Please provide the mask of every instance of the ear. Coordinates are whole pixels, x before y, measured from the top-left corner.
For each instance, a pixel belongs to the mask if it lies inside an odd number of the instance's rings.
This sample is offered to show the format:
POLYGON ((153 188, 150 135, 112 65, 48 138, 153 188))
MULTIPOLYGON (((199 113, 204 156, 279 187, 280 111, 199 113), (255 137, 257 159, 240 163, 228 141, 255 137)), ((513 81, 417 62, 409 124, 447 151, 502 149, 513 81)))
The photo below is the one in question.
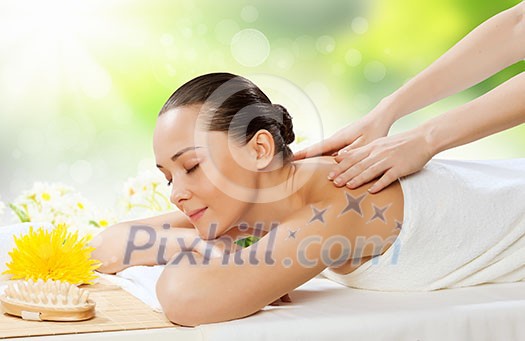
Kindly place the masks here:
POLYGON ((267 130, 261 129, 255 134, 249 142, 250 147, 252 154, 255 159, 255 164, 258 170, 264 169, 272 162, 274 155, 275 149, 275 145, 273 137, 267 130))

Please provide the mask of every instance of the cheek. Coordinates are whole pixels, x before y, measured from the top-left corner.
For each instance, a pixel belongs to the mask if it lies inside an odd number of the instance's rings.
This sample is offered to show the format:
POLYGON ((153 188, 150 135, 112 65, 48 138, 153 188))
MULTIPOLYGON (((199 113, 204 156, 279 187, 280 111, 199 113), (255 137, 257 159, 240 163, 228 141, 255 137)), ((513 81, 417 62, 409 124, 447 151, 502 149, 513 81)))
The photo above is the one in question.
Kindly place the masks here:
POLYGON ((249 149, 245 146, 240 147, 229 141, 221 135, 221 139, 217 137, 213 140, 209 150, 209 154, 213 171, 217 173, 215 177, 221 179, 220 184, 221 188, 229 183, 232 185, 239 185, 245 187, 252 187, 250 182, 254 177, 254 171, 253 158, 249 154, 249 149))
POLYGON ((234 157, 225 157, 222 162, 219 166, 220 173, 224 175, 224 181, 228 181, 230 185, 239 186, 243 188, 254 188, 255 182, 255 173, 249 169, 248 160, 243 160, 240 156, 234 157))
POLYGON ((230 229, 238 223, 246 209, 246 203, 236 201, 226 196, 215 198, 213 204, 209 206, 208 217, 199 224, 197 226, 199 233, 203 238, 212 239, 219 237, 227 233, 230 229))
POLYGON ((206 178, 206 183, 216 191, 221 192, 219 195, 223 195, 227 194, 231 197, 239 199, 246 197, 243 193, 247 190, 255 188, 256 179, 255 174, 244 167, 243 165, 239 164, 239 158, 232 158, 231 156, 222 154, 224 155, 216 155, 213 159, 206 161, 203 169, 204 175, 206 178))
MULTIPOLYGON (((202 235, 207 235, 206 231, 213 223, 218 224, 217 233, 221 234, 225 232, 227 228, 233 224, 241 217, 243 212, 246 210, 247 200, 235 196, 236 192, 231 186, 231 181, 225 177, 215 178, 211 181, 208 177, 203 174, 203 178, 198 185, 199 189, 195 190, 203 204, 209 207, 208 218, 203 221, 204 229, 202 235)), ((232 171, 234 167, 226 166, 221 170, 226 171, 232 171)))

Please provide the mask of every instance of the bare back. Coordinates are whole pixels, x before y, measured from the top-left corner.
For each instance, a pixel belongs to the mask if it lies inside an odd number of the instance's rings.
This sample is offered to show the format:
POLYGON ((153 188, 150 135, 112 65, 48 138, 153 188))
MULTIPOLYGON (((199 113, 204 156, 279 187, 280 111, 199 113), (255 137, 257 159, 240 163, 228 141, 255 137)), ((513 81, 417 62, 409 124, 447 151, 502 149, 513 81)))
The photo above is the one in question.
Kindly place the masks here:
POLYGON ((308 176, 302 194, 306 205, 312 205, 312 220, 317 209, 317 219, 321 219, 321 211, 326 210, 322 215, 335 215, 330 221, 334 224, 346 226, 344 236, 348 238, 352 248, 348 259, 344 264, 330 268, 335 272, 342 274, 349 273, 374 256, 382 254, 391 246, 400 232, 403 220, 404 199, 401 187, 398 180, 377 194, 370 194, 367 190, 372 184, 368 183, 356 189, 338 188, 327 180, 327 174, 336 162, 332 157, 321 157, 312 159, 308 159, 295 163, 297 167, 297 177, 308 176), (315 172, 312 173, 310 167, 315 167, 315 172))

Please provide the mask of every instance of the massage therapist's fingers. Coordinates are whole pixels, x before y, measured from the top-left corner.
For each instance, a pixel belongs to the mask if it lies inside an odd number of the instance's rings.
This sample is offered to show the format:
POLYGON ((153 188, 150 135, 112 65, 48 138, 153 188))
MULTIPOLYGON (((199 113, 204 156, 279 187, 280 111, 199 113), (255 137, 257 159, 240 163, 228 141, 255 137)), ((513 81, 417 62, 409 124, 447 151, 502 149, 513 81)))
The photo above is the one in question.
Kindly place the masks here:
POLYGON ((344 158, 342 158, 340 162, 333 167, 332 168, 328 175, 328 179, 334 181, 334 185, 338 186, 343 186, 346 182, 348 178, 346 176, 341 177, 342 174, 368 156, 367 151, 360 149, 352 151, 351 153, 346 153, 344 158))
POLYGON ((340 147, 331 139, 326 139, 328 140, 321 141, 314 144, 295 153, 293 159, 295 160, 299 160, 311 157, 323 155, 330 155, 336 151, 340 147))
POLYGON ((390 185, 392 182, 396 181, 399 177, 393 169, 393 167, 386 172, 384 173, 382 177, 371 186, 368 190, 370 193, 374 194, 379 192, 383 189, 390 185))
POLYGON ((336 153, 336 158, 340 157, 341 160, 347 152, 348 153, 351 151, 363 146, 367 144, 368 142, 365 137, 362 135, 358 137, 352 142, 352 143, 341 149, 336 153))
POLYGON ((297 160, 315 156, 324 155, 331 155, 338 152, 338 150, 354 140, 353 134, 347 134, 343 128, 330 137, 322 141, 316 143, 306 148, 301 150, 294 154, 294 160, 297 160))
MULTIPOLYGON (((345 171, 340 174, 335 178, 334 183, 337 186, 345 185, 352 180, 359 176, 364 172, 376 162, 373 157, 369 156, 364 158, 360 161, 351 166, 345 171)), ((345 163, 343 161, 341 164, 345 163)))
POLYGON ((363 168, 365 169, 351 178, 346 182, 346 186, 351 189, 357 188, 364 184, 369 182, 378 177, 384 173, 390 168, 387 164, 387 160, 383 159, 379 161, 363 168))
POLYGON ((293 160, 299 160, 304 159, 309 155, 314 153, 311 150, 320 148, 320 142, 319 142, 307 147, 302 149, 294 153, 293 158, 293 160))
POLYGON ((351 124, 339 130, 328 138, 311 146, 299 151, 294 154, 294 160, 297 160, 314 156, 323 155, 331 155, 336 154, 339 150, 348 145, 350 145, 362 135, 362 130, 361 124, 351 124))
POLYGON ((361 156, 364 154, 368 155, 372 152, 374 143, 368 143, 364 137, 360 135, 356 140, 346 147, 339 150, 335 156, 335 161, 339 163, 346 159, 354 159, 358 158, 360 161, 363 157, 361 156))

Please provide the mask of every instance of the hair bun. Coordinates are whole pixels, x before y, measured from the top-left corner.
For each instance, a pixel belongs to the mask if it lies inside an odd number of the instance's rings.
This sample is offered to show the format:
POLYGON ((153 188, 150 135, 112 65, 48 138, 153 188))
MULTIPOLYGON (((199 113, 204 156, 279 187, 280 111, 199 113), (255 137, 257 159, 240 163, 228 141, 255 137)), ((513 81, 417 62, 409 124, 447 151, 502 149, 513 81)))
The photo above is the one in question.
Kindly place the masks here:
POLYGON ((295 139, 295 135, 293 129, 292 117, 291 116, 285 107, 279 104, 273 104, 273 107, 278 110, 282 113, 282 122, 280 122, 280 129, 281 135, 285 143, 288 144, 292 143, 295 139))

